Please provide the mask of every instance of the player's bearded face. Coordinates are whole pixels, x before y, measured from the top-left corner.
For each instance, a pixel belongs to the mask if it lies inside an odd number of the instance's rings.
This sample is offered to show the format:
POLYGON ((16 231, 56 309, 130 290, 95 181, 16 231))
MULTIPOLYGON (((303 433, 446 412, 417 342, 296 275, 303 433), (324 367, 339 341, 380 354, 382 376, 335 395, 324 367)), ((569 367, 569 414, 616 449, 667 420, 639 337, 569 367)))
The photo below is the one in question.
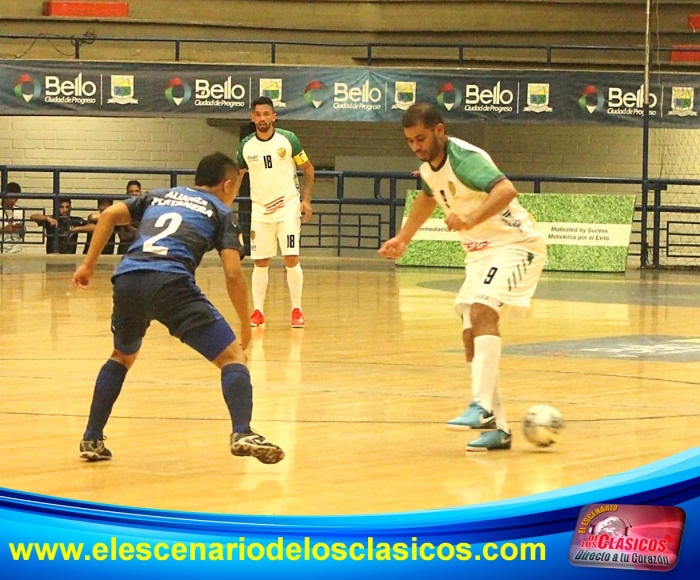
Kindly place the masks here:
POLYGON ((429 128, 422 124, 411 127, 404 128, 404 134, 410 148, 417 158, 425 162, 431 162, 437 159, 441 155, 443 148, 443 144, 438 134, 437 128, 429 128))
POLYGON ((270 107, 266 106, 256 106, 255 110, 253 111, 252 120, 255 125, 258 132, 265 133, 271 129, 276 117, 276 115, 270 107))

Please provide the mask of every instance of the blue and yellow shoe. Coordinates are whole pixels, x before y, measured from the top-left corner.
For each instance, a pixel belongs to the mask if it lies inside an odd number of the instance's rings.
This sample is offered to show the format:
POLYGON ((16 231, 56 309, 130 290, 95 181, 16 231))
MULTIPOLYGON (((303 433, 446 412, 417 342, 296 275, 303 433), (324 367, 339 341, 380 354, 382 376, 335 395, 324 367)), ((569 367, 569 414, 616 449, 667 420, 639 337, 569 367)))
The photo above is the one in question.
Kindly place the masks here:
POLYGON ((491 450, 506 450, 511 448, 512 438, 511 434, 499 429, 483 432, 478 438, 468 443, 466 447, 466 451, 471 452, 481 452, 491 450))
POLYGON ((495 417, 480 405, 476 402, 472 402, 467 410, 461 415, 447 422, 446 425, 448 429, 456 430, 473 429, 494 429, 496 425, 495 417))

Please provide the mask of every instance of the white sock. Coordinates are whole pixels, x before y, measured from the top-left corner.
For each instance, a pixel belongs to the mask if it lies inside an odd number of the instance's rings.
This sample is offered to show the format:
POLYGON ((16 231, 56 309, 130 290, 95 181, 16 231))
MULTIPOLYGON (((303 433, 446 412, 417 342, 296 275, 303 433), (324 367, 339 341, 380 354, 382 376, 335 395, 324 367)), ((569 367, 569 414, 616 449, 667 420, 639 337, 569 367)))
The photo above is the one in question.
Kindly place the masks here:
POLYGON ((251 282, 254 310, 258 310, 262 313, 264 313, 264 306, 269 278, 269 267, 260 267, 256 265, 253 270, 251 282))
POLYGON ((292 309, 297 308, 301 309, 301 304, 303 284, 303 272, 300 264, 298 262, 297 265, 291 268, 287 267, 286 269, 287 273, 287 281, 292 305, 292 309))
POLYGON ((493 412, 494 394, 498 385, 499 368, 501 353, 501 336, 487 335, 474 337, 474 357, 472 363, 472 393, 473 399, 489 412, 493 412))
POLYGON ((505 408, 502 403, 500 397, 500 372, 497 378, 496 388, 493 395, 493 413, 496 420, 496 424, 497 428, 510 434, 509 426, 506 417, 505 408))

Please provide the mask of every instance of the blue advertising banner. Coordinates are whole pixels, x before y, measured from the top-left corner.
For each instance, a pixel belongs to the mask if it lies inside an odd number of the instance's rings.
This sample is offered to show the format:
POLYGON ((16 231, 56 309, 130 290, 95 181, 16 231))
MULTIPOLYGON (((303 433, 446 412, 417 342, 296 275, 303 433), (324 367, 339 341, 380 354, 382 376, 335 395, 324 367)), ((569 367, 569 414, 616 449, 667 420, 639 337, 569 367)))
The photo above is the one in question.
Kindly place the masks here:
MULTIPOLYGON (((451 121, 502 123, 590 123, 641 125, 644 111, 643 74, 630 72, 600 73, 581 71, 508 71, 451 69, 430 70, 353 67, 303 67, 101 62, 0 61, 0 115, 174 116, 179 115, 248 119, 251 101, 262 94, 272 98, 281 117, 297 120, 350 121, 396 121, 413 102, 424 101, 436 104, 451 121)), ((694 90, 700 90, 700 74, 656 74, 654 85, 650 87, 650 115, 653 124, 661 123, 680 128, 700 128, 694 90)))
POLYGON ((665 578, 694 578, 700 563, 700 552, 695 548, 700 540, 700 448, 695 448, 634 470, 570 488, 493 503, 422 512, 353 516, 252 516, 162 511, 90 503, 0 489, 0 570, 2 578, 153 578, 294 578, 315 579, 464 578, 479 577, 533 579, 565 577, 571 580, 628 577, 630 569, 666 571, 665 578))

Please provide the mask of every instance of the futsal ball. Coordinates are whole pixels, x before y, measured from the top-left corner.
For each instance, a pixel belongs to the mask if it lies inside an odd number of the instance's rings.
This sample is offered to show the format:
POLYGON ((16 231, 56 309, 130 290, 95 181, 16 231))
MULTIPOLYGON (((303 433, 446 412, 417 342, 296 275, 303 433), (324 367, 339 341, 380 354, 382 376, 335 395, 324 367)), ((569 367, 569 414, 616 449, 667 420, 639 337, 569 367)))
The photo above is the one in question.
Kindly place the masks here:
POLYGON ((547 447, 555 443, 564 425, 563 417, 559 411, 553 407, 548 405, 536 405, 528 409, 523 419, 523 431, 527 440, 538 447, 547 447))

